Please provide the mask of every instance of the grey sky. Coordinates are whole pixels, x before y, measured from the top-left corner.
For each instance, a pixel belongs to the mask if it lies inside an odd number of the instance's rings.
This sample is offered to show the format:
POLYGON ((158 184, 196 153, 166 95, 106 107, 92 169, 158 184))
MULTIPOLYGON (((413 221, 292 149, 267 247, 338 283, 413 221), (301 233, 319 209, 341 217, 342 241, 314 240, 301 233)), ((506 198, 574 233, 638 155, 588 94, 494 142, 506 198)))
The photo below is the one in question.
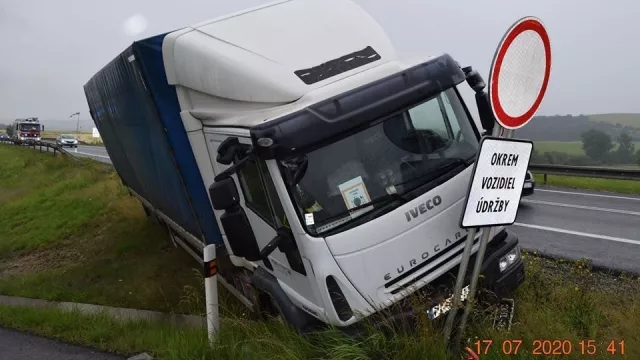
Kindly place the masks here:
MULTIPOLYGON (((636 83, 640 77, 634 65, 640 64, 640 49, 637 45, 640 29, 636 24, 640 3, 632 0, 601 1, 583 0, 542 0, 530 1, 496 0, 487 1, 355 0, 385 28, 400 55, 434 54, 448 52, 463 64, 475 66, 486 79, 494 51, 504 32, 516 19, 528 15, 538 16, 548 28, 552 42, 553 66, 549 89, 538 114, 640 112, 640 89, 636 83)), ((88 109, 82 87, 91 76, 135 40, 183 27, 191 24, 270 1, 266 0, 179 0, 114 0, 107 2, 79 0, 0 0, 0 32, 4 51, 0 59, 0 121, 36 115, 42 119, 68 120, 70 112, 80 111, 83 119, 88 119, 88 109), (147 19, 147 28, 137 36, 126 35, 123 24, 136 13, 147 19)))

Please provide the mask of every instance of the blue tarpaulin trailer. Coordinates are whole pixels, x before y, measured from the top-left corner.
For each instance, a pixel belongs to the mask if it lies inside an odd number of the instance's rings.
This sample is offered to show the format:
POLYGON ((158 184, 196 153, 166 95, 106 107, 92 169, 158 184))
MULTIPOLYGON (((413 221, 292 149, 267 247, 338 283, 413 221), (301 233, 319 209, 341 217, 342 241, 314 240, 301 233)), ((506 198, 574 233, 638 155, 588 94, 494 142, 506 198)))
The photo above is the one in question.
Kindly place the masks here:
POLYGON ((222 240, 210 201, 180 116, 180 108, 175 88, 167 83, 162 54, 162 43, 166 33, 135 42, 92 77, 84 87, 91 115, 100 133, 109 156, 124 185, 149 203, 155 211, 168 218, 200 242, 207 244, 221 244, 222 240))

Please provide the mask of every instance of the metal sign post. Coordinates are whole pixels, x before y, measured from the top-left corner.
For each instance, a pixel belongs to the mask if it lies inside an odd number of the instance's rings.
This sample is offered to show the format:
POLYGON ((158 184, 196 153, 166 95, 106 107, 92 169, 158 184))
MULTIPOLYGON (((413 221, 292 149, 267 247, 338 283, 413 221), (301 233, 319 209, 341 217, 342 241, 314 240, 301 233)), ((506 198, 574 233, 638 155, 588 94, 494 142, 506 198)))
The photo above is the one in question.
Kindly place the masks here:
POLYGON ((476 233, 481 228, 483 229, 475 261, 465 308, 454 343, 454 349, 458 346, 473 305, 478 279, 493 226, 511 225, 515 220, 523 183, 533 145, 530 141, 506 140, 513 138, 514 131, 529 122, 538 109, 546 92, 551 70, 551 47, 547 31, 541 21, 534 17, 524 17, 513 24, 504 35, 493 58, 489 79, 489 99, 493 114, 497 122, 494 127, 492 137, 483 137, 476 160, 466 199, 465 209, 462 214, 461 227, 469 229, 454 291, 453 305, 450 311, 445 328, 445 342, 450 340, 454 320, 461 302, 460 297, 476 233), (498 189, 497 195, 485 186, 488 173, 493 178, 501 178, 503 184, 510 183, 509 189, 498 189), (495 156, 507 156, 502 164, 508 166, 497 166, 495 156), (499 211, 494 211, 494 206, 498 206, 499 211), (507 203, 516 206, 509 207, 507 203))

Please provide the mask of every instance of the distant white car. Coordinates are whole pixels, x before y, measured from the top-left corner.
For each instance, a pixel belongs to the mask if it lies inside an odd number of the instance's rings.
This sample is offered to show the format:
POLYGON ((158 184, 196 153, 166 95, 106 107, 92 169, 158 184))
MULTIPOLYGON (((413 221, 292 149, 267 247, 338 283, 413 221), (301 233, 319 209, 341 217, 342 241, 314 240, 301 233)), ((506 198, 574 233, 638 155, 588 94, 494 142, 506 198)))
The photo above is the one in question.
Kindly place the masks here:
POLYGON ((56 144, 63 147, 66 146, 77 148, 78 144, 78 140, 72 135, 66 134, 62 134, 56 138, 56 144))

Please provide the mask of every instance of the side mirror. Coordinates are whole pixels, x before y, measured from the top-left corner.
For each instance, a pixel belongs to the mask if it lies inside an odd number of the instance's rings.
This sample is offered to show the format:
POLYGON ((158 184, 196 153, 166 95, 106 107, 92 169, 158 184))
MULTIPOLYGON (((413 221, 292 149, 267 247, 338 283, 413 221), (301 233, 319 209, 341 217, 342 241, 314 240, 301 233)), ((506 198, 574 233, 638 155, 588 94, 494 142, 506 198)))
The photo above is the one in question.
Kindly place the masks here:
POLYGON ((466 76, 466 80, 469 86, 474 90, 476 102, 481 123, 485 131, 491 134, 496 121, 493 115, 493 113, 489 99, 488 93, 484 89, 486 84, 480 74, 470 66, 463 68, 462 69, 466 76))
POLYGON ((493 114, 490 103, 488 93, 482 91, 475 94, 476 103, 478 108, 478 111, 483 128, 487 131, 489 135, 492 133, 496 121, 493 114))
POLYGON ((214 209, 219 210, 226 210, 239 205, 239 195, 235 183, 231 177, 227 177, 215 182, 209 187, 209 192, 214 209))

